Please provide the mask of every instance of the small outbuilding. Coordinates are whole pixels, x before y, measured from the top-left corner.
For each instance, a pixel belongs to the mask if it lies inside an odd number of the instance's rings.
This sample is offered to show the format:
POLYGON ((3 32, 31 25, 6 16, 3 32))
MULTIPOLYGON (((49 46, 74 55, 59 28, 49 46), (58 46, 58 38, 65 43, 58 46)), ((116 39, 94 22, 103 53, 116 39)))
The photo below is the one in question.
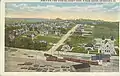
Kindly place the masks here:
POLYGON ((89 43, 85 45, 85 50, 94 50, 94 48, 93 44, 89 43))

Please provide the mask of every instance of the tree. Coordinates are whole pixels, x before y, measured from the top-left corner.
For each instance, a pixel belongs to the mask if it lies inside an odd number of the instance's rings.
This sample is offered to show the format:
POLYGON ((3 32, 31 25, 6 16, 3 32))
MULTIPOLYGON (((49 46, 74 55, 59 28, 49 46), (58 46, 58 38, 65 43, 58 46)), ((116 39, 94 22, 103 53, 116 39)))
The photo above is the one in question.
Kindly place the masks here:
POLYGON ((67 33, 67 29, 63 28, 60 28, 62 34, 66 34, 67 33))
POLYGON ((41 41, 36 40, 35 42, 34 40, 34 49, 39 50, 46 50, 47 48, 47 42, 41 41))
POLYGON ((31 38, 23 36, 16 38, 15 41, 15 47, 21 48, 32 49, 33 48, 32 45, 33 43, 31 38))

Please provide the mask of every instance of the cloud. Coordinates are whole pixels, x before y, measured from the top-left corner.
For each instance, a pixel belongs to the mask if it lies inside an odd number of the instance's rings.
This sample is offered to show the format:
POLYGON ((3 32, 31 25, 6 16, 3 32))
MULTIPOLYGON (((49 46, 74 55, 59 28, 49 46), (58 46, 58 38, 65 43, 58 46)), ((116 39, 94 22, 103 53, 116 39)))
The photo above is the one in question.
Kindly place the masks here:
POLYGON ((111 10, 120 12, 120 7, 118 6, 114 6, 116 7, 111 8, 111 10))
POLYGON ((26 4, 13 4, 10 6, 17 7, 24 7, 29 5, 26 4))
POLYGON ((6 7, 6 9, 8 9, 10 11, 9 9, 16 9, 20 11, 24 11, 22 12, 26 11, 37 12, 41 11, 39 12, 50 11, 54 11, 52 12, 56 11, 60 12, 58 11, 69 12, 98 12, 103 11, 104 12, 117 11, 119 7, 116 5, 117 6, 113 6, 116 4, 113 3, 112 5, 108 3, 104 4, 95 4, 91 5, 93 4, 84 5, 80 3, 81 4, 74 5, 70 4, 72 5, 70 6, 71 5, 67 6, 63 4, 60 8, 60 6, 57 6, 57 4, 52 4, 54 5, 50 4, 46 5, 47 4, 43 5, 41 4, 43 3, 37 4, 28 3, 30 4, 26 3, 28 4, 24 3, 19 3, 21 4, 16 3, 18 4, 12 3, 14 4, 7 4, 12 7, 10 8, 11 7, 6 7))

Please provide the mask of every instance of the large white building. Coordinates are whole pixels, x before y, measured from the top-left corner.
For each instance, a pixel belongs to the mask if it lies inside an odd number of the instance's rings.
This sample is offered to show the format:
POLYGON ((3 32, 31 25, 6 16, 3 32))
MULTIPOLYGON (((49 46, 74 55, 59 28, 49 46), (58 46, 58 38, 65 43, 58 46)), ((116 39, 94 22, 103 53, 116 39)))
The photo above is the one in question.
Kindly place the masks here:
POLYGON ((116 53, 114 45, 114 42, 115 40, 112 36, 111 39, 107 39, 103 38, 102 39, 100 43, 100 48, 99 46, 98 51, 102 53, 102 54, 106 54, 115 55, 116 53))

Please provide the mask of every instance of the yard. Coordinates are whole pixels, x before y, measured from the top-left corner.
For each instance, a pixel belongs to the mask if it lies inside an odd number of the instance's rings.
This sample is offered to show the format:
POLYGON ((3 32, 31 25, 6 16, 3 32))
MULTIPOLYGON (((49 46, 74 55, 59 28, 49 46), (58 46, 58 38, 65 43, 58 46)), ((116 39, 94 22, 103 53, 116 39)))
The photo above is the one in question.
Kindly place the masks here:
POLYGON ((55 37, 51 36, 53 37, 49 36, 44 36, 38 35, 34 38, 38 40, 43 40, 48 42, 49 43, 56 43, 61 39, 59 37, 55 37))

